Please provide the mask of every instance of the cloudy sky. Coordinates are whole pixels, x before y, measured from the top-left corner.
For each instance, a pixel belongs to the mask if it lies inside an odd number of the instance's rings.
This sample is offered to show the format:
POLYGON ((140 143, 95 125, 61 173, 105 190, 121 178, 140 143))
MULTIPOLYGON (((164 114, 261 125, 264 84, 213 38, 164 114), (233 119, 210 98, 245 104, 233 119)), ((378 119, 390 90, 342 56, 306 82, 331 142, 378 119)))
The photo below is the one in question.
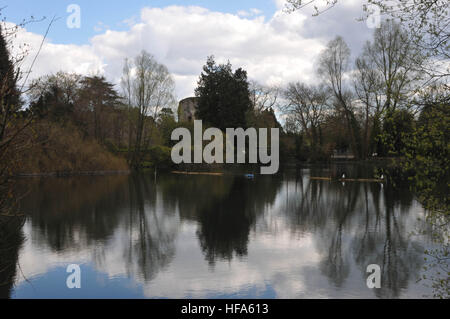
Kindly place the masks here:
POLYGON ((36 19, 47 17, 44 21, 26 25, 16 38, 16 47, 22 43, 27 43, 31 50, 23 69, 32 61, 53 15, 59 18, 52 26, 32 73, 31 78, 60 71, 75 72, 88 75, 101 74, 118 85, 125 56, 131 58, 144 49, 153 54, 157 60, 167 66, 175 78, 177 98, 181 99, 193 95, 201 69, 209 55, 214 55, 219 63, 229 60, 235 68, 242 67, 248 71, 249 78, 268 85, 273 84, 281 85, 293 81, 315 82, 315 60, 327 42, 337 35, 342 35, 351 48, 353 55, 357 55, 364 43, 374 32, 364 22, 356 21, 362 14, 362 0, 342 0, 337 6, 318 17, 311 17, 313 7, 291 14, 283 12, 284 0, 230 0, 226 1, 208 0, 181 0, 173 1, 151 0, 109 1, 104 0, 36 1, 30 0, 8 1, 1 13, 7 22, 18 23, 33 15, 36 19), (78 5, 81 11, 80 28, 69 28, 67 22, 71 15, 67 8, 72 4, 78 5))

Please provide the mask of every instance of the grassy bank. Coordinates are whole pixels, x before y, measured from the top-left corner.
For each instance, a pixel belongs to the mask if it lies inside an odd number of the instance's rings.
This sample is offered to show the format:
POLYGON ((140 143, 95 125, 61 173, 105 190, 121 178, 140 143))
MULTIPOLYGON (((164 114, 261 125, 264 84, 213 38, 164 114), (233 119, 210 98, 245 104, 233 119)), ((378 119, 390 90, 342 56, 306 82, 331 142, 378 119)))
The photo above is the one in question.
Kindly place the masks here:
POLYGON ((17 168, 16 174, 21 175, 55 175, 91 173, 97 172, 128 171, 129 169, 126 159, 112 153, 93 139, 83 137, 82 133, 77 129, 70 125, 63 126, 58 124, 42 121, 29 130, 28 135, 30 142, 29 152, 25 153, 22 158, 20 167, 17 168))

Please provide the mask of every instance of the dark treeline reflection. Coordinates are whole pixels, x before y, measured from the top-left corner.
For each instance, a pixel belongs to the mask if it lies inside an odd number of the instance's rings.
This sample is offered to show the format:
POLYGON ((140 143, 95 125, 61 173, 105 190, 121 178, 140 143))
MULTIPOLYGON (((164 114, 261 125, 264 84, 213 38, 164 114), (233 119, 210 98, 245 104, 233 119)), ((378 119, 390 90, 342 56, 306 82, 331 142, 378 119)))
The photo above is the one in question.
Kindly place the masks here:
POLYGON ((274 202, 281 181, 276 178, 263 178, 257 183, 240 178, 202 176, 192 177, 165 175, 155 180, 153 176, 138 176, 79 177, 64 179, 44 179, 27 184, 29 194, 23 201, 22 209, 28 214, 34 239, 47 245, 56 251, 73 250, 82 250, 90 246, 96 247, 93 257, 97 263, 103 263, 104 250, 97 245, 106 241, 117 233, 121 238, 121 245, 113 249, 122 249, 122 255, 127 262, 129 274, 137 272, 146 280, 151 280, 159 269, 169 264, 175 253, 174 243, 181 220, 193 221, 198 224, 197 236, 206 258, 213 265, 216 259, 231 259, 233 255, 246 256, 250 230, 259 213, 263 212, 266 205, 274 202))
MULTIPOLYGON (((375 183, 349 183, 310 181, 308 175, 329 176, 342 173, 342 166, 316 171, 309 169, 249 180, 239 176, 216 177, 212 176, 153 175, 52 178, 21 181, 27 194, 21 202, 21 210, 27 214, 26 232, 0 230, 0 281, 5 284, 0 286, 0 297, 9 296, 12 282, 16 276, 18 255, 25 236, 37 247, 46 247, 57 253, 74 252, 87 252, 95 265, 101 269, 116 266, 120 268, 116 273, 126 273, 129 277, 149 282, 170 265, 177 255, 177 239, 184 230, 183 223, 195 227, 194 239, 213 272, 218 261, 230 261, 235 258, 244 261, 254 234, 261 232, 276 235, 281 231, 313 236, 314 251, 319 253, 321 260, 317 266, 333 287, 343 287, 352 275, 358 274, 358 280, 365 283, 367 277, 366 268, 369 264, 378 264, 382 267, 383 288, 375 291, 377 297, 398 297, 411 281, 418 277, 423 257, 424 244, 410 234, 418 227, 425 227, 417 221, 419 210, 414 209, 415 202, 404 186, 396 189, 375 183), (273 219, 285 221, 272 223, 273 219)), ((359 172, 346 170, 347 175, 359 172)), ((372 174, 363 168, 362 173, 372 174)), ((315 285, 306 281, 304 285, 315 285)))
POLYGON ((174 243, 177 233, 177 226, 174 203, 157 199, 163 195, 158 192, 159 186, 149 177, 127 176, 107 176, 105 177, 80 177, 64 179, 43 179, 30 185, 29 196, 24 200, 23 210, 28 213, 34 240, 46 244, 56 251, 74 250, 78 251, 92 248, 94 261, 101 266, 106 263, 105 256, 108 249, 120 251, 120 255, 125 263, 128 275, 137 275, 147 281, 152 280, 159 270, 170 263, 175 251, 174 243))
POLYGON ((275 179, 266 178, 257 183, 241 179, 235 179, 232 187, 230 191, 219 198, 212 204, 199 210, 198 216, 200 224, 198 235, 201 245, 206 257, 210 264, 214 264, 216 258, 231 259, 234 253, 240 257, 247 255, 247 248, 249 239, 250 229, 254 224, 259 214, 263 213, 266 205, 274 202, 280 184, 279 180, 275 179))
MULTIPOLYGON (((323 258, 320 264, 320 271, 328 277, 331 283, 337 287, 343 286, 350 274, 351 269, 355 264, 361 274, 361 281, 367 278, 366 267, 371 264, 381 265, 382 288, 374 290, 377 297, 390 298, 400 297, 401 289, 406 289, 409 283, 418 279, 423 261, 424 246, 415 235, 418 230, 424 230, 426 224, 418 221, 418 214, 411 214, 413 198, 407 187, 395 187, 373 183, 347 183, 320 181, 312 181, 297 174, 296 178, 290 176, 286 182, 287 186, 286 200, 282 209, 288 219, 288 223, 294 232, 307 233, 314 233, 318 238, 315 242, 323 258)), ((318 176, 313 170, 308 173, 318 176)))
POLYGON ((28 216, 36 240, 43 241, 55 251, 73 250, 82 249, 99 241, 104 240, 111 236, 120 223, 123 213, 130 204, 130 197, 126 187, 128 180, 128 176, 107 176, 105 177, 44 178, 35 180, 24 180, 28 194, 22 202, 21 208, 28 216))
POLYGON ((259 214, 263 213, 267 205, 273 203, 281 184, 281 179, 274 177, 262 177, 256 182, 239 177, 228 176, 224 177, 198 176, 194 177, 178 176, 166 176, 161 183, 164 199, 178 206, 181 219, 191 220, 198 223, 197 235, 206 258, 212 266, 217 259, 231 260, 234 255, 241 257, 246 255, 250 231, 259 214))
POLYGON ((19 250, 24 241, 24 235, 22 229, 21 229, 23 222, 22 218, 0 216, 0 299, 4 299, 9 298, 17 275, 17 266, 19 254, 19 250))

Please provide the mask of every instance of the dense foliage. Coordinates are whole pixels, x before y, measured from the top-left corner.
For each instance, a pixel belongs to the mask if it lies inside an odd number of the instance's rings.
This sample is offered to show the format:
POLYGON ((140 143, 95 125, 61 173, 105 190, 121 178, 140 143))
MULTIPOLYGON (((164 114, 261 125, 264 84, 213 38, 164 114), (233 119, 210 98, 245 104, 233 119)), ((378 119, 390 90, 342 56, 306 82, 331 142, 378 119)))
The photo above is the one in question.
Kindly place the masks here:
POLYGON ((246 127, 246 115, 251 107, 249 88, 249 84, 247 80, 247 72, 240 68, 233 72, 232 67, 230 63, 217 65, 213 56, 209 57, 198 82, 198 86, 195 92, 198 99, 197 117, 203 120, 210 125, 222 129, 231 128, 246 127))

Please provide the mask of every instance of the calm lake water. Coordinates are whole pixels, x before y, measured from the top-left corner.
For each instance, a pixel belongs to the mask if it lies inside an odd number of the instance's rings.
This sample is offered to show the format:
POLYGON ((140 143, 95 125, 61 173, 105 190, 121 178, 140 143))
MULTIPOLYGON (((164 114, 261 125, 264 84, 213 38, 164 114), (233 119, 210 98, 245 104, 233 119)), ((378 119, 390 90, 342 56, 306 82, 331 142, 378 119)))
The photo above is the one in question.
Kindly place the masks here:
MULTIPOLYGON (((8 274, 3 273, 0 279, 14 278, 14 284, 0 286, 0 297, 8 298, 421 298, 432 293, 424 282, 417 282, 424 262, 424 251, 432 242, 427 234, 417 235, 418 231, 426 230, 423 209, 406 188, 394 188, 376 183, 346 183, 309 180, 309 176, 326 176, 340 173, 342 167, 335 166, 330 169, 318 168, 287 171, 276 176, 257 177, 251 181, 239 175, 219 177, 207 176, 153 175, 26 179, 20 181, 28 191, 21 203, 21 209, 27 216, 24 226, 12 239, 14 246, 5 253, 8 258, 18 261, 8 274), (371 264, 379 264, 382 270, 382 289, 368 289, 366 267, 371 264), (78 264, 81 268, 81 289, 68 289, 66 284, 68 264, 78 264)), ((373 176, 373 171, 366 167, 347 168, 346 175, 373 176)))

